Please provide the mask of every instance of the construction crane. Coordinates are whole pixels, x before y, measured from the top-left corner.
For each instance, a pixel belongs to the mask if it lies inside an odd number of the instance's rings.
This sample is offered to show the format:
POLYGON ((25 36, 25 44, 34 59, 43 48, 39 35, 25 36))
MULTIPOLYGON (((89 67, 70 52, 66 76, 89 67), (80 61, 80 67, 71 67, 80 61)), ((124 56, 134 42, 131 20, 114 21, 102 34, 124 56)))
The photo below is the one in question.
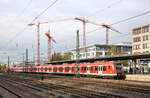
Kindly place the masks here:
POLYGON ((37 49, 38 47, 37 52, 37 64, 39 67, 40 63, 40 24, 44 24, 58 22, 60 22, 72 20, 75 18, 69 18, 67 19, 54 20, 46 21, 48 22, 43 22, 31 23, 27 25, 32 26, 36 26, 37 28, 37 49))
POLYGON ((48 37, 48 61, 50 64, 51 60, 51 41, 55 43, 57 42, 52 38, 52 36, 50 34, 50 30, 47 30, 49 31, 44 34, 48 37))
MULTIPOLYGON (((64 19, 52 20, 45 22, 39 22, 36 24, 37 23, 33 24, 28 24, 29 26, 33 26, 33 25, 37 26, 37 34, 38 40, 37 38, 38 42, 37 40, 38 44, 38 48, 37 52, 38 54, 37 65, 40 65, 40 24, 45 24, 49 23, 62 22, 66 21, 77 20, 83 22, 83 46, 86 47, 86 33, 85 35, 86 31, 86 23, 90 23, 95 25, 102 26, 106 28, 106 44, 108 44, 108 29, 110 29, 114 31, 119 33, 120 32, 116 30, 108 25, 104 24, 98 24, 94 22, 93 22, 81 17, 76 17, 72 18, 68 18, 64 19)), ((85 51, 86 53, 86 48, 85 51)))
POLYGON ((101 26, 106 28, 106 43, 107 45, 109 40, 108 37, 108 30, 111 29, 111 30, 116 32, 119 33, 120 33, 120 32, 109 25, 103 23, 101 24, 96 23, 83 18, 76 17, 75 19, 83 22, 83 34, 84 32, 83 37, 83 41, 84 45, 83 43, 84 47, 86 47, 86 34, 85 36, 86 28, 86 23, 90 23, 94 25, 101 26))
POLYGON ((109 44, 108 31, 110 28, 113 32, 114 31, 118 33, 120 33, 120 32, 109 25, 103 23, 101 24, 100 25, 106 28, 106 44, 108 45, 109 44))
POLYGON ((37 49, 38 47, 37 52, 37 66, 40 66, 40 23, 39 22, 36 24, 27 24, 30 26, 35 26, 33 25, 37 26, 37 41, 38 39, 37 44, 37 49))

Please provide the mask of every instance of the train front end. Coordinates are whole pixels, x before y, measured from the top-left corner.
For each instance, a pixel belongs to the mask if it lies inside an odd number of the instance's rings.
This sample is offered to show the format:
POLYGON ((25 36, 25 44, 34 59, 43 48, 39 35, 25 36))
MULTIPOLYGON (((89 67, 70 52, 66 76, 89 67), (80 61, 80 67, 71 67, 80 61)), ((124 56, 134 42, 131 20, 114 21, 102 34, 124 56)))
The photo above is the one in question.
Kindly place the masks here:
POLYGON ((121 63, 115 62, 116 71, 117 75, 115 78, 118 79, 125 79, 126 77, 126 76, 123 69, 123 65, 121 63))

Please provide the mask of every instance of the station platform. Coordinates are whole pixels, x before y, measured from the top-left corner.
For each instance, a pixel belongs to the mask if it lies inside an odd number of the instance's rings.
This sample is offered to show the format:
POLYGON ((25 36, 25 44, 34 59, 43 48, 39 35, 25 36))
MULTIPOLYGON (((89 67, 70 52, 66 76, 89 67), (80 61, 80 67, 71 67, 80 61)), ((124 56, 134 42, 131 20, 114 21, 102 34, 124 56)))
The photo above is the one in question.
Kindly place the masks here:
POLYGON ((133 75, 129 74, 131 75, 126 75, 126 80, 140 81, 143 81, 150 82, 150 74, 133 74, 135 75, 131 74, 133 75))

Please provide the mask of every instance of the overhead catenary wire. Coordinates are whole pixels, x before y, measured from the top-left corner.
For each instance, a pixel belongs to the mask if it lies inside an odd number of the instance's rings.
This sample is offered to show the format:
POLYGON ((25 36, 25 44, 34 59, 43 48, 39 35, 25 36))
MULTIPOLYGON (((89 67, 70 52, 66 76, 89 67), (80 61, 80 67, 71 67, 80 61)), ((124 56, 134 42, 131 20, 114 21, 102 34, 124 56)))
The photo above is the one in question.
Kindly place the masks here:
POLYGON ((30 0, 27 4, 21 11, 14 19, 10 26, 7 28, 12 28, 16 22, 14 21, 18 20, 19 17, 23 15, 29 6, 31 5, 32 1, 33 0, 30 0))
MULTIPOLYGON (((135 18, 137 18, 144 15, 150 14, 150 11, 148 11, 132 16, 122 20, 120 20, 109 25, 116 25, 116 24, 119 24, 130 20, 135 18)), ((86 32, 88 34, 97 31, 97 30, 102 30, 103 28, 101 28, 100 29, 99 28, 88 32, 86 32)), ((58 44, 68 41, 68 39, 64 41, 64 40, 63 41, 60 41, 60 43, 57 43, 57 46, 58 44)), ((130 34, 129 32, 128 34, 125 34, 126 35, 130 34)), ((123 36, 124 36, 124 33, 123 36)), ((69 38, 72 39, 72 38, 69 38)), ((70 41, 70 40, 69 40, 70 41)), ((59 42, 59 41, 58 42, 59 42)))
POLYGON ((56 0, 51 4, 38 15, 33 19, 31 23, 32 23, 45 13, 48 9, 54 5, 58 0, 56 0))
MULTIPOLYGON (((132 19, 145 15, 150 14, 150 10, 136 15, 134 16, 132 16, 122 20, 120 20, 109 25, 115 25, 120 23, 125 22, 132 19)), ((101 29, 97 29, 93 30, 86 33, 90 33, 101 29)))
MULTIPOLYGON (((50 8, 59 0, 56 0, 51 4, 39 14, 30 22, 29 23, 31 23, 35 21, 36 20, 41 16, 50 8)), ((14 36, 10 39, 6 45, 10 44, 10 43, 14 41, 15 38, 19 36, 28 28, 28 24, 22 29, 22 30, 15 34, 15 36, 14 36)), ((6 46, 6 47, 7 47, 8 46, 6 46)))
MULTIPOLYGON (((105 7, 105 8, 97 10, 97 11, 86 17, 86 18, 93 17, 95 14, 104 12, 106 9, 112 8, 112 6, 116 6, 115 5, 120 3, 122 0, 118 0, 118 1, 112 3, 105 7)), ((110 1, 109 0, 109 2, 110 2, 110 1)))

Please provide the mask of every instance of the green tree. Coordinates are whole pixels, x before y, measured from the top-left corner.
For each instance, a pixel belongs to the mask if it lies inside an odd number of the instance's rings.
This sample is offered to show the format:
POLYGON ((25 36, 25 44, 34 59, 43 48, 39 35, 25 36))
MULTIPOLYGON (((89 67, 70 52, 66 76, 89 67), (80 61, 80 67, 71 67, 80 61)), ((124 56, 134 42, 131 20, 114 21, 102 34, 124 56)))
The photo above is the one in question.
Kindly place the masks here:
POLYGON ((68 52, 66 53, 64 53, 63 58, 63 60, 70 60, 71 58, 72 53, 68 52))
POLYGON ((111 45, 109 51, 107 52, 107 56, 114 55, 115 51, 115 46, 113 45, 111 45))
POLYGON ((56 61, 65 60, 70 60, 71 59, 71 55, 73 55, 69 52, 65 53, 63 55, 60 53, 54 53, 52 56, 52 61, 56 61))
POLYGON ((63 56, 62 57, 61 53, 54 53, 52 56, 52 61, 58 61, 62 60, 63 56))
MULTIPOLYGON (((116 48, 113 44, 112 46, 111 44, 110 49, 107 54, 107 56, 113 55, 114 56, 128 54, 126 52, 116 51, 116 48)), ((128 64, 128 60, 120 60, 116 61, 119 62, 125 66, 129 65, 128 64)))
POLYGON ((0 71, 2 72, 6 72, 8 69, 7 65, 5 64, 0 66, 0 71))

